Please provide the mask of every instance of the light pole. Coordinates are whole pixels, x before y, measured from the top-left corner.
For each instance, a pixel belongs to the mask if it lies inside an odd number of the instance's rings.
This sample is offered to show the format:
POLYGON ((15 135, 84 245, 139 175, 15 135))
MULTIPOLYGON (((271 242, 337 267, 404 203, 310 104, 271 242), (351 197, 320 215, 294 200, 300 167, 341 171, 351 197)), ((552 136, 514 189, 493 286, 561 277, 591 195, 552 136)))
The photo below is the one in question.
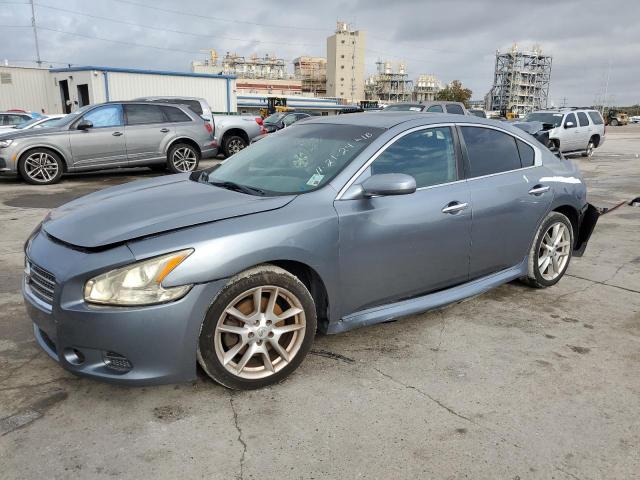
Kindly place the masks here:
POLYGON ((41 67, 42 66, 42 62, 40 56, 39 44, 38 39, 36 24, 35 13, 35 8, 33 0, 30 0, 31 9, 32 13, 32 17, 31 19, 34 35, 35 41, 35 45, 37 58, 36 62, 39 67, 41 67))

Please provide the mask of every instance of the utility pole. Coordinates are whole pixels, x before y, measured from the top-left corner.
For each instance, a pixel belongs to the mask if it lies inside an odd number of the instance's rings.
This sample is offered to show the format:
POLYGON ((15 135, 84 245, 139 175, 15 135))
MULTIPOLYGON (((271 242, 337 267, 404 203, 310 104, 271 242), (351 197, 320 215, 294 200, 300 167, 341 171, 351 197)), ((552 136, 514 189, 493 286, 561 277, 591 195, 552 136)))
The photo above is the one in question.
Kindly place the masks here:
POLYGON ((604 117, 605 104, 607 103, 608 90, 610 78, 611 68, 611 60, 609 60, 609 61, 606 80, 605 85, 604 95, 602 109, 601 108, 601 113, 604 117))
POLYGON ((561 108, 562 108, 566 107, 567 99, 566 95, 565 97, 562 98, 562 103, 561 108))
POLYGON ((42 66, 42 62, 40 56, 39 44, 38 39, 36 24, 35 12, 35 8, 33 0, 30 0, 31 9, 32 13, 32 17, 31 19, 34 35, 35 41, 35 45, 37 58, 36 62, 39 68, 42 66))

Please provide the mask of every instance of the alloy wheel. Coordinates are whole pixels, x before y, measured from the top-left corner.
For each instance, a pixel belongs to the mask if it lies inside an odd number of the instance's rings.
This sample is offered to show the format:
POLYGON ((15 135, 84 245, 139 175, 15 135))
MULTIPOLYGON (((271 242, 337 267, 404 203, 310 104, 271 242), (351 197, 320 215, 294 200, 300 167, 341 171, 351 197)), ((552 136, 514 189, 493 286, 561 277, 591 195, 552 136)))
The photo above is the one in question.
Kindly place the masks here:
POLYGON ((181 172, 190 172, 194 170, 197 164, 197 160, 196 153, 190 148, 186 147, 182 147, 175 150, 173 154, 172 161, 175 169, 181 172))
POLYGON ((245 291, 229 303, 218 320, 214 335, 215 351, 219 361, 227 371, 236 376, 246 379, 258 379, 267 377, 278 372, 293 360, 298 353, 305 337, 306 321, 301 301, 291 292, 281 287, 271 286, 262 286, 245 291))
POLYGON ((586 150, 587 157, 591 157, 593 155, 594 147, 594 146, 593 142, 589 142, 587 148, 587 152, 586 150))
POLYGON ((538 254, 538 266, 540 274, 546 281, 552 281, 562 274, 568 262, 571 248, 571 235, 567 226, 563 222, 558 222, 551 225, 545 233, 539 247, 538 254))
POLYGON ((50 182, 58 175, 59 167, 58 163, 53 156, 45 152, 38 152, 30 155, 25 159, 24 166, 24 171, 29 178, 35 182, 40 183, 46 183, 50 182))
POLYGON ((229 140, 228 147, 229 153, 232 155, 237 153, 246 147, 243 141, 237 138, 236 138, 229 140))

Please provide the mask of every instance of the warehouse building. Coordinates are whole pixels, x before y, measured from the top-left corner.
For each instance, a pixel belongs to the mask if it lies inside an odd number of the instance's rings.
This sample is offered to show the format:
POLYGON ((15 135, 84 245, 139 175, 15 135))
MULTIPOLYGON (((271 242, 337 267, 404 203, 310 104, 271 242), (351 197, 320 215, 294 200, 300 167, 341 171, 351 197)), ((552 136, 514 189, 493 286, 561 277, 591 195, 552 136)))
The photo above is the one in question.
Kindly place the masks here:
POLYGON ((221 75, 181 72, 89 66, 49 69, 43 69, 1 66, 0 71, 0 109, 18 108, 26 110, 50 113, 69 113, 85 105, 113 101, 131 100, 139 97, 154 96, 182 96, 197 97, 206 99, 214 112, 237 112, 236 87, 236 77, 231 75, 221 75))

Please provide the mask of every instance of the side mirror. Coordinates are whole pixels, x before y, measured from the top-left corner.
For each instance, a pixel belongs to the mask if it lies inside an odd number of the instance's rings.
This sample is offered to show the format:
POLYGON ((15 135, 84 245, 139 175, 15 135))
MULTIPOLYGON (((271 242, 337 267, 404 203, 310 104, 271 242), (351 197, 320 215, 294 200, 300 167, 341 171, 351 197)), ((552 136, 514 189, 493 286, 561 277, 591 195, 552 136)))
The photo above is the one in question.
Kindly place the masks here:
POLYGON ((565 128, 571 128, 575 126, 573 122, 569 121, 570 122, 566 122, 564 125, 565 128))
POLYGON ((404 195, 416 192, 416 180, 411 176, 406 174, 396 173, 380 174, 373 175, 365 180, 361 185, 362 189, 363 197, 399 195, 404 195))
POLYGON ((82 119, 78 124, 76 128, 79 130, 87 130, 91 128, 93 128, 93 124, 91 121, 82 119))

